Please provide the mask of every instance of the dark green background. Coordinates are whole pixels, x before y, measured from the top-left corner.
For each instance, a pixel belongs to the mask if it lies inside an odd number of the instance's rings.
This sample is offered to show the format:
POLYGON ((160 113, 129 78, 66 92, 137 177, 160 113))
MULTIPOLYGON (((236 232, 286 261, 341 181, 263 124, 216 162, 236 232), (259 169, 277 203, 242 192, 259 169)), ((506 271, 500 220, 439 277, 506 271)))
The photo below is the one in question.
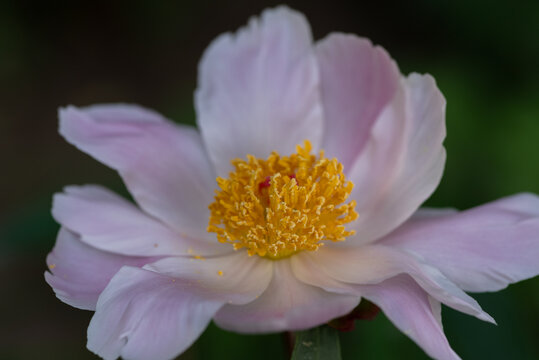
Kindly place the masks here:
MULTIPOLYGON (((44 281, 45 257, 53 245, 58 227, 49 215, 51 195, 69 184, 101 183, 121 192, 125 190, 116 174, 67 144, 57 134, 56 108, 66 104, 84 105, 102 102, 135 102, 155 109, 180 122, 194 123, 192 92, 196 85, 197 63, 204 49, 217 34, 242 26, 248 18, 276 2, 239 0, 226 2, 209 1, 143 2, 58 2, 0 1, 0 158, 2 167, 0 179, 0 359, 95 359, 85 348, 86 326, 92 313, 74 309, 58 301, 44 281)), ((332 30, 364 35, 386 48, 399 64, 403 72, 431 72, 447 99, 448 159, 444 179, 428 205, 466 208, 521 191, 539 192, 539 1, 481 1, 317 2, 304 0, 289 2, 308 16, 317 40, 332 30)), ((500 293, 474 296, 500 324, 496 327, 444 308, 444 328, 452 346, 465 359, 539 359, 539 279, 512 286, 500 293)), ((426 358, 419 348, 394 328, 382 314, 374 321, 360 323, 356 331, 342 335, 343 359, 377 359, 426 358)), ((242 336, 222 331, 212 325, 182 359, 277 359, 286 357, 280 335, 242 336)))

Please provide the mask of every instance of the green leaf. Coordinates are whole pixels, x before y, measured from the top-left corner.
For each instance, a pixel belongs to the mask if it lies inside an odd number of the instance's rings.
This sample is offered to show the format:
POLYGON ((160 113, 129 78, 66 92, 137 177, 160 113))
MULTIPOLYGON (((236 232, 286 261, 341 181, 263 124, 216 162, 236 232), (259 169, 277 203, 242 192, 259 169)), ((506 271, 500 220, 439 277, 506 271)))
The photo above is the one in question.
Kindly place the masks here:
POLYGON ((324 325, 309 330, 298 332, 296 334, 296 339, 294 349, 292 355, 291 360, 341 360, 341 353, 339 339, 339 335, 337 330, 326 325, 324 325))

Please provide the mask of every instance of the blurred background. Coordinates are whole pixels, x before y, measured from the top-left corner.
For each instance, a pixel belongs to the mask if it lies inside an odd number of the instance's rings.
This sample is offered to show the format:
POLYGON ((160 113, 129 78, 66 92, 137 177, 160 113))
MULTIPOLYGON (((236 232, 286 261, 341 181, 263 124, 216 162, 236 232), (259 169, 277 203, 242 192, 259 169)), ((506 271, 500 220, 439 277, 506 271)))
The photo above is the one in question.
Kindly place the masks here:
MULTIPOLYGON (((46 254, 53 246, 58 226, 50 216, 51 195, 69 184, 99 183, 124 193, 119 177, 111 170, 72 147, 57 134, 57 108, 66 104, 85 105, 104 102, 138 103, 154 109, 179 122, 194 124, 193 91, 196 85, 197 64, 206 46, 221 32, 236 30, 251 16, 279 2, 250 0, 219 1, 182 1, 76 2, 0 1, 0 158, 2 165, 0 180, 0 336, 0 359, 96 359, 85 347, 86 329, 92 313, 69 307, 57 300, 43 278, 46 254)), ((333 31, 356 33, 384 46, 398 63, 403 73, 414 71, 433 74, 447 99, 448 158, 444 180, 427 205, 464 209, 520 191, 539 192, 539 2, 535 0, 511 2, 497 1, 446 1, 350 2, 297 0, 287 4, 307 14, 316 40, 333 31)), ((514 285, 500 293, 473 295, 498 322, 497 327, 444 308, 444 329, 454 349, 465 359, 539 359, 539 278, 514 285)), ((373 321, 358 323, 355 331, 342 335, 343 359, 368 359, 427 358, 421 350, 391 325, 382 314, 373 321)), ((235 359, 286 359, 281 335, 249 336, 226 333, 213 325, 181 359, 214 359, 228 356, 235 359)))

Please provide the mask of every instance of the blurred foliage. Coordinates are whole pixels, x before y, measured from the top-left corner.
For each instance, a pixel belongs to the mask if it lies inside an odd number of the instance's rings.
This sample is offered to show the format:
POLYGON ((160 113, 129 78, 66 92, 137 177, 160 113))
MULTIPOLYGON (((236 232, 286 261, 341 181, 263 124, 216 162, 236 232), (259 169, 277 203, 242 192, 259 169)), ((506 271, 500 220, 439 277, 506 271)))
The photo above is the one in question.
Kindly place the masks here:
MULTIPOLYGON (((50 215, 50 196, 67 184, 100 183, 127 194, 116 174, 65 143, 56 133, 56 107, 69 103, 82 105, 99 102, 136 102, 156 109, 177 121, 194 124, 192 92, 196 85, 196 65, 204 48, 219 33, 236 29, 249 17, 278 2, 237 0, 225 2, 195 1, 169 2, 72 2, 0 1, 0 153, 3 161, 2 192, 0 204, 0 274, 4 295, 0 301, 1 308, 10 310, 2 313, 0 329, 0 359, 95 359, 85 348, 85 329, 91 314, 60 303, 42 279, 46 253, 52 248, 57 227, 50 215)), ((291 1, 289 5, 306 13, 317 39, 332 31, 346 31, 368 37, 387 49, 405 73, 413 71, 432 73, 447 99, 447 167, 442 183, 427 204, 431 206, 466 208, 521 191, 539 192, 539 2, 534 0, 513 2, 489 1, 336 2, 291 1)), ((516 359, 539 359, 539 283, 537 279, 508 287, 503 293, 473 295, 498 322, 497 327, 444 308, 444 328, 452 346, 463 358, 516 359)), ((354 331, 342 334, 343 359, 367 359, 426 358, 423 352, 381 314, 373 321, 361 321, 354 331)), ((181 359, 211 359, 228 357, 236 359, 279 359, 287 356, 281 335, 248 336, 225 332, 212 325, 181 359)))

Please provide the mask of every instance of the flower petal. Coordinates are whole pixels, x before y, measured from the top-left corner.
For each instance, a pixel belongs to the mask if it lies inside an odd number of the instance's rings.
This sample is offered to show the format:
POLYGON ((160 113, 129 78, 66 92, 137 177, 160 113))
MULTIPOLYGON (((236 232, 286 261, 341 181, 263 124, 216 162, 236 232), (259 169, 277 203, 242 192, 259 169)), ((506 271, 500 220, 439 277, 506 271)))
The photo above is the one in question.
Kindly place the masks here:
MULTIPOLYGON (((331 271, 325 271, 324 267, 317 263, 317 258, 300 254, 297 254, 290 259, 291 269, 295 277, 300 281, 306 284, 318 287, 333 293, 361 295, 354 284, 343 282, 332 276, 331 271)), ((320 248, 318 252, 323 251, 320 248)), ((325 261, 323 257, 321 261, 325 261)))
POLYGON ((496 291, 504 288, 509 284, 539 275, 539 197, 531 194, 519 194, 458 213, 441 213, 436 216, 422 216, 423 210, 383 240, 383 244, 394 246, 416 253, 428 263, 438 268, 451 280, 464 290, 473 292, 496 291))
POLYGON ((59 299, 68 304, 77 308, 88 310, 94 310, 99 296, 110 280, 122 266, 126 265, 140 267, 149 262, 156 261, 156 257, 134 257, 117 255, 98 250, 83 243, 77 235, 64 228, 60 228, 55 247, 47 257, 47 263, 51 272, 45 272, 45 278, 47 282, 53 289, 59 299))
POLYGON ((60 132, 66 140, 105 164, 119 171, 132 195, 143 210, 168 224, 172 228, 196 238, 209 238, 206 228, 209 215, 208 205, 212 202, 215 185, 215 177, 198 133, 194 128, 176 125, 152 112, 128 105, 99 105, 79 109, 71 106, 60 110, 60 132))
POLYGON ((349 169, 358 155, 366 144, 373 125, 383 109, 393 98, 400 83, 401 76, 398 68, 384 49, 380 47, 374 47, 368 39, 346 34, 334 33, 317 43, 316 50, 321 76, 322 98, 326 122, 325 126, 323 147, 328 157, 336 157, 344 165, 345 171, 349 169))
MULTIPOLYGON (((353 248, 345 248, 325 247, 315 252, 303 252, 294 256, 292 264, 294 271, 301 280, 312 285, 332 289, 332 286, 338 287, 337 283, 331 283, 325 279, 323 283, 318 283, 319 279, 307 274, 320 272, 338 282, 344 283, 341 286, 343 292, 355 293, 349 289, 356 288, 352 285, 363 285, 376 284, 401 274, 408 274, 426 291, 435 299, 457 310, 475 316, 483 321, 495 322, 492 318, 482 310, 478 303, 449 280, 439 271, 431 266, 423 263, 410 254, 384 246, 376 245, 370 245, 353 248)), ((360 292, 355 294, 362 296, 360 292)))
POLYGON ((301 282, 293 274, 288 260, 275 261, 273 278, 269 286, 261 296, 252 302, 245 305, 225 305, 216 315, 214 319, 217 325, 225 329, 245 333, 256 333, 300 330, 316 326, 348 313, 359 303, 359 296, 339 294, 328 292, 320 288, 311 286, 301 282))
POLYGON ((93 247, 110 252, 123 255, 140 256, 185 255, 192 252, 205 255, 229 251, 228 247, 219 244, 215 239, 213 243, 207 241, 191 239, 172 230, 165 225, 139 210, 135 205, 106 189, 96 185, 88 185, 84 186, 70 186, 65 188, 63 193, 55 194, 52 212, 55 219, 64 226, 77 233, 81 236, 81 240, 93 247))
POLYGON ((248 256, 244 250, 226 255, 208 258, 196 256, 191 258, 170 257, 145 266, 145 268, 168 276, 186 281, 195 281, 197 286, 219 294, 222 299, 228 303, 235 304, 244 304, 253 300, 265 291, 271 281, 273 262, 256 256, 248 256))
POLYGON ((390 232, 413 214, 424 200, 429 197, 439 183, 445 163, 445 150, 442 145, 445 134, 445 100, 436 86, 434 79, 428 75, 412 74, 402 82, 401 88, 390 105, 386 107, 373 126, 368 140, 349 174, 349 179, 356 184, 350 198, 356 200, 359 217, 352 225, 358 233, 346 243, 366 243, 374 241, 390 232))
POLYGON ((195 98, 198 120, 206 145, 219 175, 225 177, 231 168, 230 161, 235 158, 244 158, 248 154, 265 159, 273 150, 286 154, 293 153, 296 145, 308 139, 316 150, 319 146, 322 134, 323 118, 320 101, 318 68, 312 47, 312 37, 308 23, 302 14, 281 6, 275 9, 264 11, 260 18, 252 18, 248 26, 241 29, 235 34, 226 33, 220 36, 207 48, 199 67, 199 83, 195 98))
POLYGON ((419 287, 409 276, 398 276, 377 285, 360 286, 360 290, 364 297, 379 306, 388 318, 392 321, 395 326, 420 346, 430 357, 440 360, 460 359, 458 355, 452 350, 443 332, 440 320, 440 310, 439 303, 432 300, 424 290, 419 287))
POLYGON ((107 360, 121 357, 126 360, 141 360, 150 359, 159 360, 172 359, 184 351, 199 337, 223 302, 202 290, 192 283, 184 282, 143 269, 128 267, 124 267, 117 273, 99 298, 95 314, 88 329, 88 349, 107 360))

